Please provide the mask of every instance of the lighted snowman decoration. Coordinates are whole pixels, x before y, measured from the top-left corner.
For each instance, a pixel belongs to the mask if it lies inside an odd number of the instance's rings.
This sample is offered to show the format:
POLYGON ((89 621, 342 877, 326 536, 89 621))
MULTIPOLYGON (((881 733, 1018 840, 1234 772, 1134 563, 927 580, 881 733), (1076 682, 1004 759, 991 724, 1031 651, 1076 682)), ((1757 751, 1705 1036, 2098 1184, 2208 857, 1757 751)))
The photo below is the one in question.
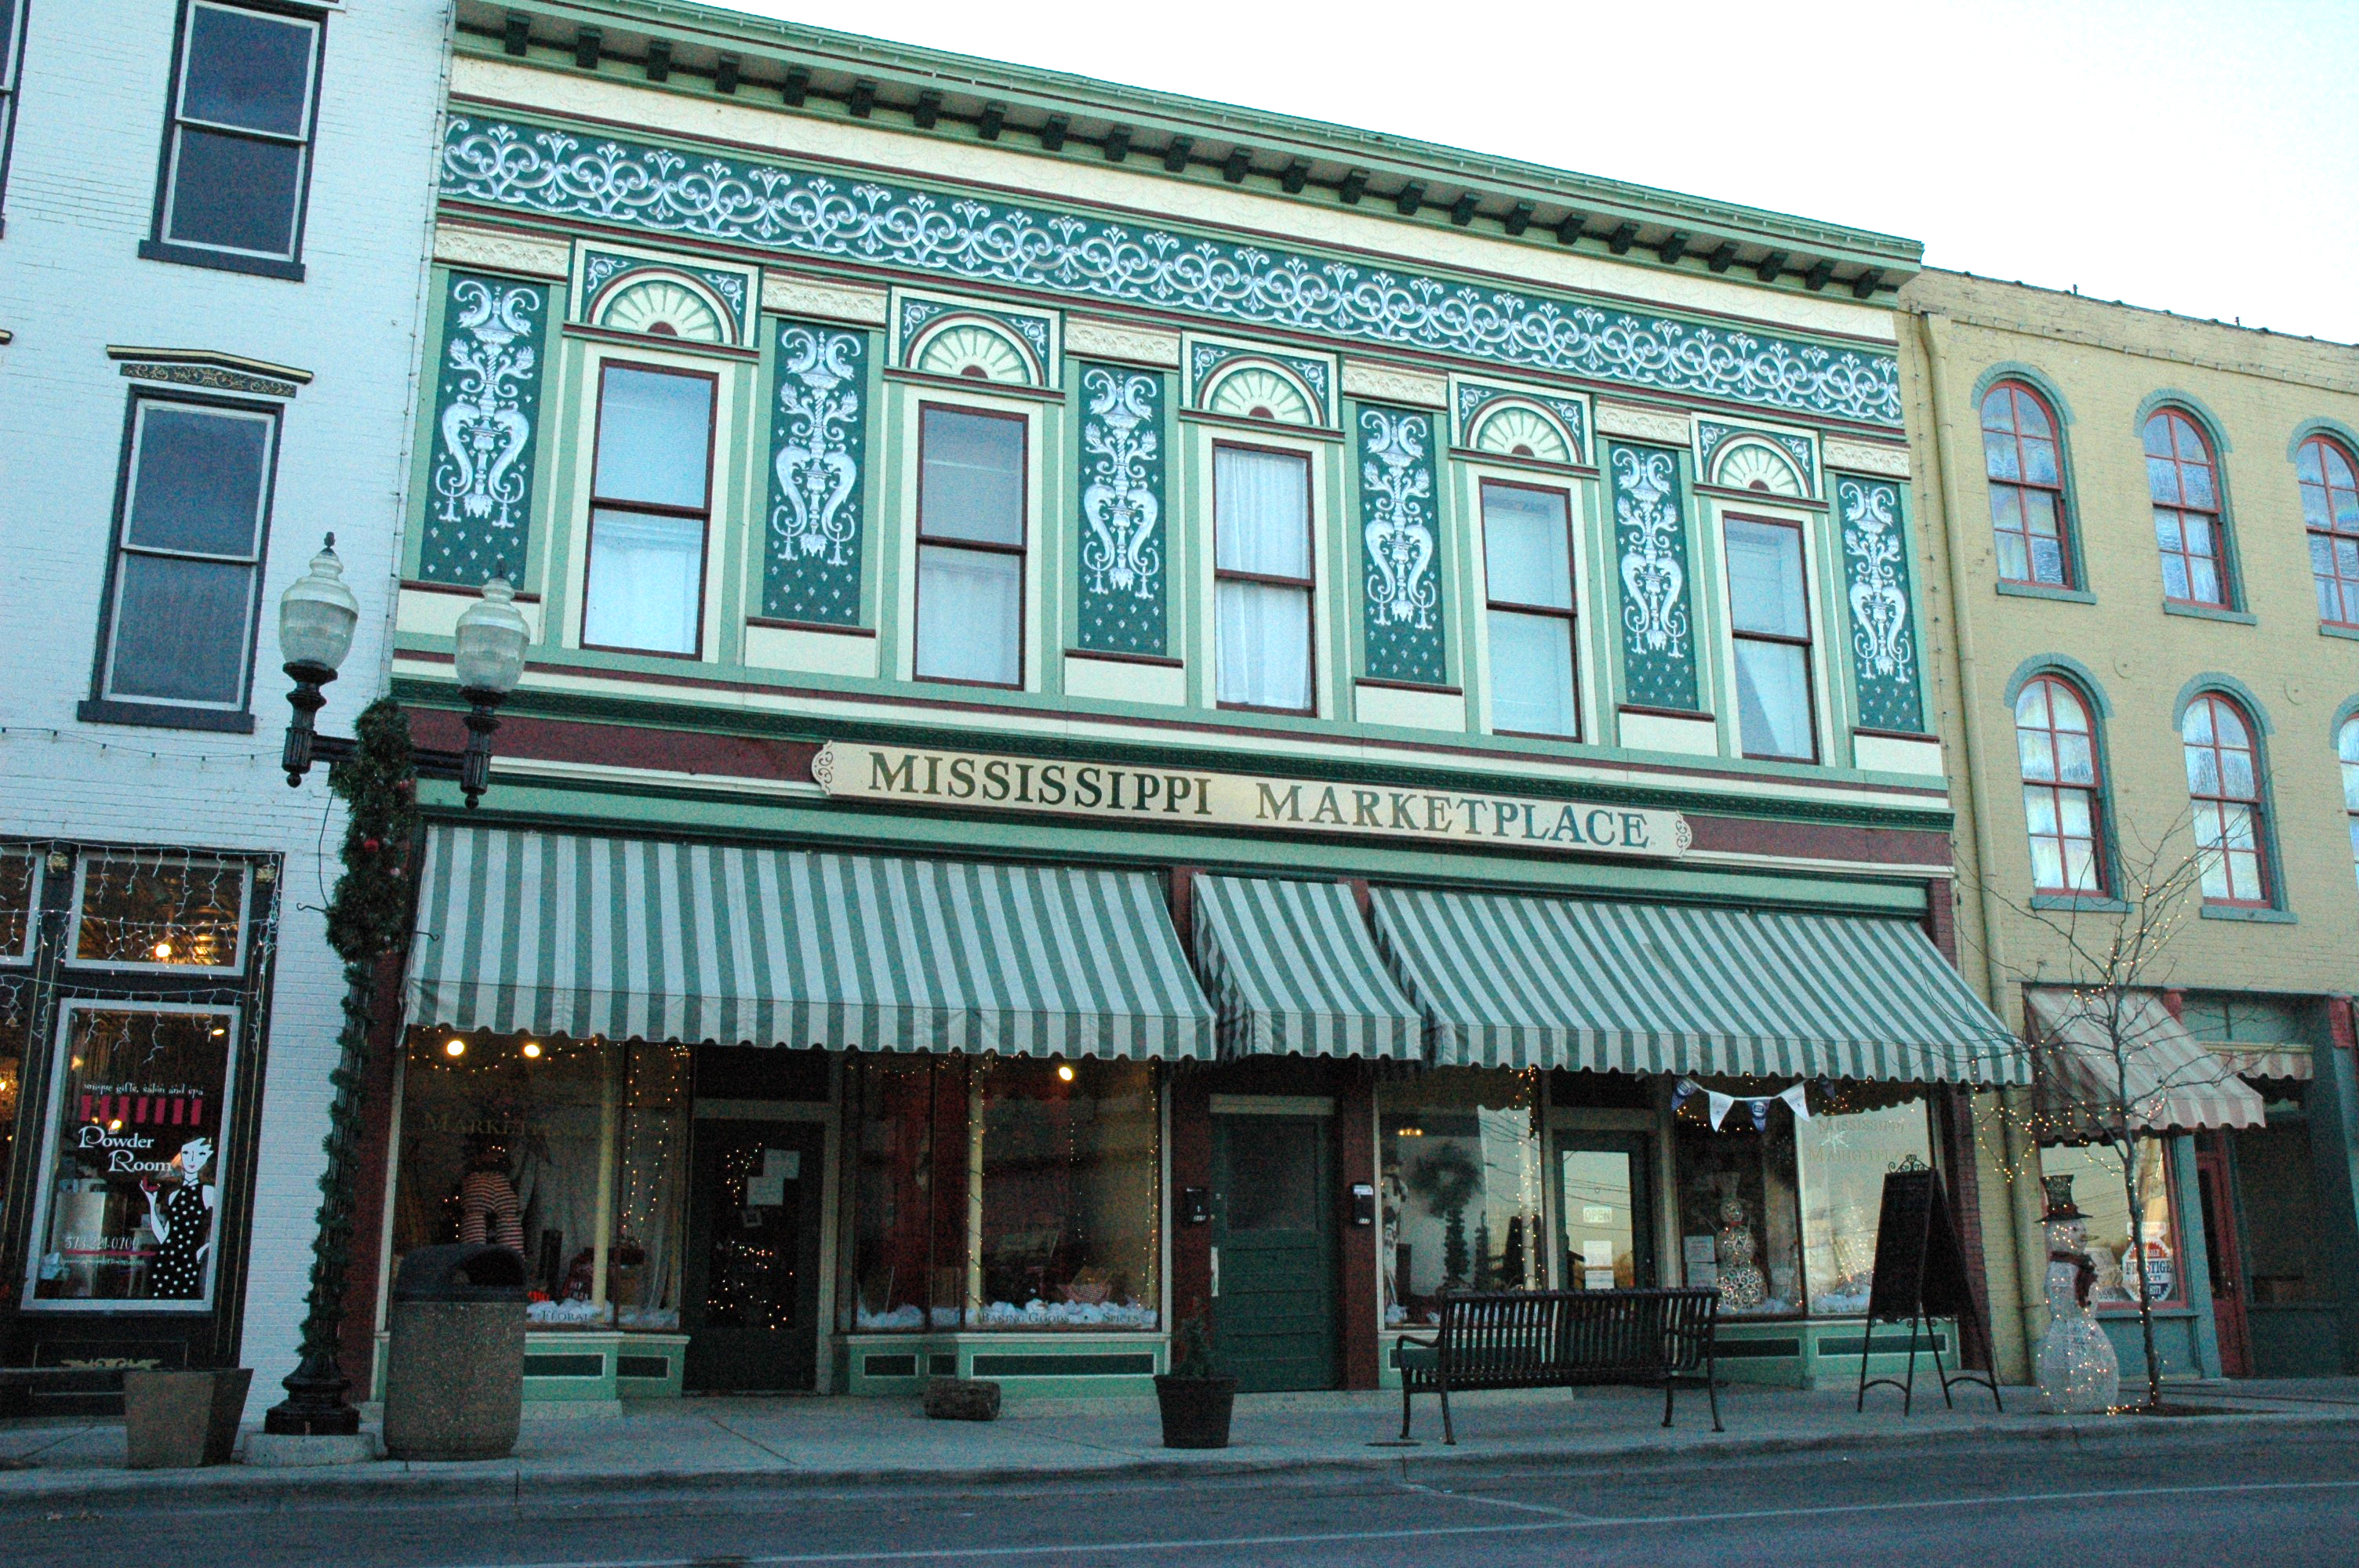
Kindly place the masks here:
POLYGON ((2102 1413, 2119 1402, 2120 1386, 2118 1360, 2111 1341, 2089 1312, 2088 1302, 2096 1270, 2087 1251, 2086 1219, 2071 1200, 2070 1174, 2047 1177, 2048 1206, 2045 1220, 2049 1259, 2045 1284, 2050 1322, 2038 1345, 2036 1360, 2037 1378, 2049 1411, 2060 1414, 2102 1413))

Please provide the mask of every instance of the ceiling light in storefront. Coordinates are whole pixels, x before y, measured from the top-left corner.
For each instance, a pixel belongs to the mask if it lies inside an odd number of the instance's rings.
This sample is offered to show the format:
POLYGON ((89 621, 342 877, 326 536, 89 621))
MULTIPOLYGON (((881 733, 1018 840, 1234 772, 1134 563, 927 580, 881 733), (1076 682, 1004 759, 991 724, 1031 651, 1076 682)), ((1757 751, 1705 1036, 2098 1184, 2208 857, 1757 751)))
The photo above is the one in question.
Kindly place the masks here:
POLYGON ((1060 1080, 1069 1083, 1073 1081, 1075 1076, 1073 1067, 1069 1064, 1060 1064, 1057 1068, 1057 1075, 1060 1080))
POLYGON ((163 942, 156 945, 153 950, 153 957, 159 961, 169 960, 173 950, 170 942, 163 942))
POLYGON ((537 1042, 526 1041, 521 1047, 522 1054, 528 1059, 538 1059, 543 1054, 543 1047, 537 1042))
POLYGON ((454 1059, 462 1056, 467 1049, 466 1043, 462 1039, 454 1037, 447 1041, 443 1049, 446 1055, 454 1059))

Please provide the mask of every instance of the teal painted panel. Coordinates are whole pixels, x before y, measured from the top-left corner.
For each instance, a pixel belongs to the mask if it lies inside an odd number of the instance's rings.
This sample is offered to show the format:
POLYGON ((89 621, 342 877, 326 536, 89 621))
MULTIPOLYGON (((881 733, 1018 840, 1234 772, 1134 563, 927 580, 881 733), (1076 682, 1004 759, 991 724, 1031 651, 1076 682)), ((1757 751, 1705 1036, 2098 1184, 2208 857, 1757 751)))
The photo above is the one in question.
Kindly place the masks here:
POLYGON ((766 541, 763 612, 766 617, 829 625, 855 625, 860 620, 864 535, 863 514, 866 457, 869 340, 865 334, 782 319, 776 326, 776 390, 771 403, 769 512, 766 541))
POLYGON ((1861 726, 1919 734, 1924 728, 1916 636, 1910 617, 1910 583, 1902 528, 1900 487, 1888 481, 1845 476, 1835 486, 1851 620, 1851 654, 1861 726))
POLYGON ((600 1353, 583 1354, 549 1354, 527 1355, 522 1359, 525 1377, 602 1377, 605 1370, 604 1357, 600 1353))
POLYGON ((658 269, 683 272, 705 284, 723 303, 730 313, 728 342, 744 344, 751 308, 747 275, 742 271, 691 266, 591 249, 582 258, 582 300, 575 308, 586 319, 594 308, 603 313, 598 298, 608 284, 633 272, 658 269))
POLYGON ((662 1379, 672 1376, 673 1362, 664 1355, 642 1356, 624 1354, 617 1357, 617 1374, 620 1378, 662 1379))
POLYGON ((1611 449, 1610 464, 1618 572, 1622 588, 1621 622, 1626 701, 1644 706, 1693 711, 1699 708, 1699 686, 1689 595, 1689 555, 1680 502, 1679 454, 1672 449, 1616 444, 1611 449))
POLYGON ((1081 541, 1078 552, 1079 646, 1088 650, 1162 656, 1168 652, 1166 543, 1161 524, 1166 498, 1165 384, 1161 376, 1111 365, 1083 365, 1079 374, 1083 413, 1080 427, 1081 541))
POLYGON ((545 286, 453 271, 446 279, 443 334, 434 406, 435 427, 419 571, 420 579, 478 588, 495 575, 520 584, 526 563, 549 291, 545 286))
POLYGON ((1690 321, 1656 310, 1642 313, 1569 293, 1483 287, 1445 276, 1368 267, 1364 262, 1152 227, 1135 229, 1068 211, 1000 203, 699 150, 695 153, 493 117, 453 114, 447 124, 440 190, 450 200, 756 247, 773 254, 829 257, 1078 298, 1111 301, 1621 383, 1628 385, 1896 428, 1902 425, 1896 356, 1690 321))
POLYGON ((973 1375, 977 1378, 993 1378, 1145 1375, 1155 1373, 1155 1356, 1150 1352, 1060 1354, 976 1354, 972 1358, 973 1375))
POLYGON ((1372 678, 1438 686, 1447 684, 1447 665, 1441 611, 1441 568, 1438 545, 1433 424, 1428 414, 1400 409, 1363 406, 1357 418, 1363 568, 1365 674, 1372 678))
POLYGON ((863 1373, 867 1378, 904 1378, 917 1376, 919 1360, 915 1354, 866 1355, 863 1360, 863 1373))

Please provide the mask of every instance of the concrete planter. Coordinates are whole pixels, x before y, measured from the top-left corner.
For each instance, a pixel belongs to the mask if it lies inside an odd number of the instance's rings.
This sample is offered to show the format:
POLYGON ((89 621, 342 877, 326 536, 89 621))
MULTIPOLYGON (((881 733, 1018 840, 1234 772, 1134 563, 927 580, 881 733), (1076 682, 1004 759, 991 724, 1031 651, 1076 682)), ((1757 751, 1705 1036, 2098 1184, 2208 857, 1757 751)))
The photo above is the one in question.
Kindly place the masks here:
POLYGON ((1233 1377, 1201 1379, 1160 1374, 1155 1378, 1164 1444, 1168 1448, 1195 1449, 1225 1448, 1228 1444, 1237 1379, 1233 1377))
POLYGON ((234 1455, 240 1421, 253 1375, 250 1368, 166 1371, 133 1369, 125 1373, 124 1390, 129 1469, 188 1468, 227 1463, 234 1455))

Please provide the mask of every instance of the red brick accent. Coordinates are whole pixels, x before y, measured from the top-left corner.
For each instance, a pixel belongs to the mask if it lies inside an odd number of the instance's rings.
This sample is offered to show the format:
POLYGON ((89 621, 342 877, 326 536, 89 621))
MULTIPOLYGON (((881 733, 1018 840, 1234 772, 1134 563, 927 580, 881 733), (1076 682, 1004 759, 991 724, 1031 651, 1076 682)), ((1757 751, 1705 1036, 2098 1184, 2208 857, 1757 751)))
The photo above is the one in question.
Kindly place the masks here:
POLYGON ((1175 1227, 1172 1241, 1174 1328, 1189 1318, 1211 1314, 1211 1226, 1180 1224, 1181 1189, 1192 1186, 1210 1189, 1212 1156, 1208 1076, 1204 1069, 1184 1066, 1172 1073, 1169 1086, 1171 1182, 1174 1189, 1168 1207, 1175 1227))
POLYGON ((1930 940, 1954 968, 1958 964, 1954 896, 1951 883, 1944 879, 1934 879, 1926 883, 1927 910, 1922 925, 1930 940))
POLYGON ((1971 1092, 1961 1087, 1935 1091, 1936 1120, 1951 1209, 1966 1266, 1969 1288, 1982 1319, 1984 1335, 1960 1346, 1960 1364, 1975 1370, 1989 1370, 1986 1340, 1992 1323, 1984 1254, 1984 1245, 1971 1092))
POLYGON ((1342 1332, 1342 1366, 1345 1389, 1365 1390, 1378 1387, 1379 1352, 1375 1232, 1353 1224, 1352 1187, 1356 1184, 1375 1184, 1374 1120, 1375 1075, 1369 1062, 1338 1063, 1333 1134, 1336 1155, 1336 1233, 1339 1238, 1339 1306, 1342 1332))
POLYGON ((2332 1044, 2336 1047, 2347 1051, 2359 1050, 2359 1026, 2354 1026, 2354 1008, 2353 999, 2347 996, 2338 996, 2328 999, 2327 1015, 2332 1044))
MULTIPOLYGON (((818 743, 516 716, 503 719, 492 741, 495 755, 521 759, 593 763, 728 777, 809 783, 818 743)), ((409 713, 415 743, 422 749, 458 752, 465 745, 466 734, 461 714, 446 709, 413 708, 409 713)))
POLYGON ((397 956, 381 957, 375 968, 368 1054, 358 1087, 361 1130, 354 1159, 353 1223, 339 1343, 339 1366, 352 1384, 351 1399, 354 1403, 374 1396, 370 1386, 379 1283, 378 1274, 386 1222, 386 1195, 391 1158, 393 1092, 401 1042, 402 967, 397 956))

